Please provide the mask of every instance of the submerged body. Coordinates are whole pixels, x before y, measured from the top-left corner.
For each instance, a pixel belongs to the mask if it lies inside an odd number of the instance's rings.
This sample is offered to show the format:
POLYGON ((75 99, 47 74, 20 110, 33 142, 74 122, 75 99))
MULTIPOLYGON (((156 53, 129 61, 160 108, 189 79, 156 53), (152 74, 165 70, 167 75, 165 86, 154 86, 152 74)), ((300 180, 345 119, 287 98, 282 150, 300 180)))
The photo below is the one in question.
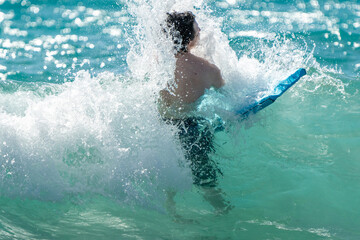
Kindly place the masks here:
POLYGON ((218 170, 215 163, 208 157, 214 150, 213 143, 213 136, 206 120, 199 117, 189 116, 189 113, 196 109, 196 102, 205 92, 205 90, 212 87, 219 88, 224 84, 220 71, 215 65, 211 64, 207 61, 188 52, 176 55, 175 83, 167 88, 160 91, 161 103, 160 112, 164 120, 168 123, 175 125, 179 128, 179 138, 185 151, 185 157, 189 160, 191 169, 193 173, 194 181, 195 185, 208 186, 216 186, 217 176, 218 170))
MULTIPOLYGON (((203 96, 206 90, 212 87, 220 89, 224 84, 219 68, 202 58, 193 55, 190 51, 198 42, 200 34, 200 29, 192 14, 188 12, 184 14, 169 14, 168 27, 173 30, 174 26, 178 28, 176 33, 172 32, 174 43, 182 43, 175 49, 180 49, 176 54, 176 65, 174 75, 174 82, 168 83, 166 88, 160 91, 160 97, 159 112, 166 123, 174 125, 179 129, 178 134, 179 139, 183 148, 185 157, 189 163, 193 176, 193 182, 203 190, 204 198, 219 212, 225 212, 230 209, 228 204, 223 198, 221 189, 217 189, 217 176, 222 173, 214 161, 210 158, 210 154, 214 152, 213 140, 214 136, 208 123, 205 119, 188 115, 196 109, 196 101, 203 96), (183 39, 180 40, 173 36, 178 36, 179 32, 183 34, 183 39)), ((173 201, 174 193, 169 193, 168 206, 168 210, 175 215, 175 202, 173 201)))

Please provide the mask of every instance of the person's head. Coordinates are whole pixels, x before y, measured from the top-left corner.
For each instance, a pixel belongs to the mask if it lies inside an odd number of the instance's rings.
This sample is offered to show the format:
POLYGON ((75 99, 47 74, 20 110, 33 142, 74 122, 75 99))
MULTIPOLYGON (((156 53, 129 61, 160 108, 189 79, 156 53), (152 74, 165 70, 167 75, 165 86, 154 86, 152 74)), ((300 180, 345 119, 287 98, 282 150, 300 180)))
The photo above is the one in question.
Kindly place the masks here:
POLYGON ((195 20, 195 16, 192 12, 185 12, 179 13, 180 12, 167 13, 168 16, 166 20, 166 25, 164 29, 165 33, 172 38, 173 42, 178 53, 186 52, 195 45, 198 39, 200 30, 195 20))

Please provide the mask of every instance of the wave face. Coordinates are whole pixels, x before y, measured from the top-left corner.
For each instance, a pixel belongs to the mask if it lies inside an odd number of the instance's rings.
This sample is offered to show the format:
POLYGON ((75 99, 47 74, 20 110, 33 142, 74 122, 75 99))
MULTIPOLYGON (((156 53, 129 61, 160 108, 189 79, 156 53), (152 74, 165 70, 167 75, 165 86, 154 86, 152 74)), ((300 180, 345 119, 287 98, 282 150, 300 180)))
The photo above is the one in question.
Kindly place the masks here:
POLYGON ((358 239, 359 205, 359 144, 360 34, 360 5, 355 1, 247 1, 237 0, 215 1, 168 0, 96 1, 54 1, 0 0, 0 239, 70 239, 79 237, 93 239, 197 239, 201 238, 228 239, 358 239), (219 117, 226 123, 224 131, 214 133, 216 152, 211 156, 223 173, 218 185, 234 208, 226 215, 217 216, 209 203, 202 199, 201 190, 193 186, 190 168, 177 137, 177 128, 162 121, 157 108, 158 92, 174 79, 175 60, 171 43, 163 34, 161 24, 166 17, 166 12, 189 10, 194 13, 201 29, 201 39, 193 53, 220 67, 226 84, 221 91, 207 90, 195 114, 215 122, 219 117), (245 121, 233 115, 233 109, 241 107, 271 91, 275 85, 302 66, 309 73, 274 104, 245 121), (192 223, 178 223, 166 212, 166 191, 177 191, 175 200, 178 213, 192 223))

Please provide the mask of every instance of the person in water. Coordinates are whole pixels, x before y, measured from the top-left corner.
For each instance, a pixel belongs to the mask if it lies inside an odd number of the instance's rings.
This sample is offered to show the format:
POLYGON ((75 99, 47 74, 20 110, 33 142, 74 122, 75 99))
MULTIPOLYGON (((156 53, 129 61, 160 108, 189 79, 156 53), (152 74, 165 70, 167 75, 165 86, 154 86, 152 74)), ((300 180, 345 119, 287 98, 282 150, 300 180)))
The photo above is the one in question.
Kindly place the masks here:
MULTIPOLYGON (((160 91, 160 114, 166 123, 176 125, 179 129, 178 136, 185 154, 185 158, 189 162, 193 177, 193 182, 203 190, 205 199, 218 211, 223 212, 229 210, 229 205, 224 199, 221 191, 217 186, 217 182, 218 176, 221 172, 214 161, 210 159, 209 155, 215 151, 213 144, 213 134, 212 129, 208 122, 204 118, 193 116, 189 116, 189 112, 194 111, 197 102, 204 94, 206 89, 213 88, 221 88, 225 83, 218 67, 204 59, 193 55, 190 51, 198 44, 201 29, 199 27, 192 12, 174 12, 167 14, 166 24, 164 30, 167 36, 171 38, 174 44, 176 63, 174 82, 167 83, 167 87, 160 91)), ((173 200, 175 193, 169 195, 168 208, 175 214, 175 204, 173 200)))
POLYGON ((171 88, 171 93, 169 90, 170 88, 165 89, 160 92, 162 98, 167 106, 178 105, 179 115, 183 110, 187 109, 186 106, 195 102, 204 94, 205 90, 211 87, 219 88, 223 86, 224 84, 219 68, 202 58, 195 56, 190 52, 197 44, 200 38, 200 29, 194 15, 190 12, 180 13, 175 12, 168 15, 166 22, 167 25, 164 30, 172 39, 174 43, 176 61, 175 78, 175 83, 171 88))

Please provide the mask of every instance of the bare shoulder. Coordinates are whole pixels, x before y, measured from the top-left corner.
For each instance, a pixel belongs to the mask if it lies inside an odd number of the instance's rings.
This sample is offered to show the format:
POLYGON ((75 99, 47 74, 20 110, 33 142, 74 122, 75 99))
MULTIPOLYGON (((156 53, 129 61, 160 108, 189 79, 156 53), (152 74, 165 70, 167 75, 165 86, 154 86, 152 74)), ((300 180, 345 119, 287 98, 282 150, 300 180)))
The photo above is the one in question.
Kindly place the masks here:
POLYGON ((215 65, 211 63, 205 59, 195 56, 194 56, 197 62, 202 70, 204 78, 211 81, 213 87, 219 88, 223 86, 224 85, 224 81, 222 77, 220 69, 215 65))
POLYGON ((197 62, 195 63, 200 64, 206 68, 211 69, 214 67, 217 67, 213 64, 212 64, 205 59, 194 55, 193 54, 189 55, 191 56, 193 62, 197 62))

